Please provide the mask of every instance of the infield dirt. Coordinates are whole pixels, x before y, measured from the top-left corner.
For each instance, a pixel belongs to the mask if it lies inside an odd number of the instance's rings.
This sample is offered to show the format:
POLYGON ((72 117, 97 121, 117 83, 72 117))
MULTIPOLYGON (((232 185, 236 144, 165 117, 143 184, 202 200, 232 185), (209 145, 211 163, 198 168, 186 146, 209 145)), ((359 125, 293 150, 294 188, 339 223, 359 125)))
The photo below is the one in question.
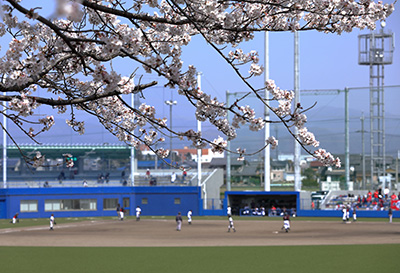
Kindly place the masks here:
POLYGON ((228 221, 218 220, 193 220, 192 226, 184 221, 181 231, 176 231, 175 220, 151 219, 145 219, 138 221, 129 219, 124 221, 112 220, 97 220, 65 224, 58 224, 53 231, 49 230, 48 226, 0 229, 0 246, 92 246, 125 247, 182 246, 256 246, 289 245, 332 245, 355 244, 400 244, 400 223, 370 222, 354 222, 345 224, 339 221, 293 221, 291 231, 287 233, 281 230, 282 222, 278 221, 259 221, 255 220, 235 221, 236 232, 227 232, 228 221))

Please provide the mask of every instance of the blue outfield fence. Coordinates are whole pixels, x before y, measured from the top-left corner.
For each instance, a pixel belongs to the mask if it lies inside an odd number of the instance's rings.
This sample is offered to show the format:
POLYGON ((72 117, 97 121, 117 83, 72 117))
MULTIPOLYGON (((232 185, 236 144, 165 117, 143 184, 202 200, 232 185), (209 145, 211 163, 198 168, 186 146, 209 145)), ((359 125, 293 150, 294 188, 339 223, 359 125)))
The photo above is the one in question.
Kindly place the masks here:
POLYGON ((11 218, 15 213, 19 213, 19 218, 45 218, 49 217, 51 213, 55 213, 58 217, 87 217, 110 216, 116 216, 116 209, 118 202, 126 211, 128 216, 135 215, 135 210, 138 205, 142 210, 142 215, 156 216, 175 215, 179 212, 185 213, 189 210, 193 210, 193 215, 202 215, 201 199, 199 187, 165 187, 161 186, 153 187, 143 187, 108 187, 86 188, 82 187, 78 188, 36 188, 14 189, 0 189, 0 218, 11 218))
MULTIPOLYGON (((116 204, 120 203, 127 211, 127 215, 134 215, 136 206, 140 206, 142 210, 142 215, 156 216, 160 215, 175 215, 179 211, 185 214, 189 210, 193 210, 193 216, 226 216, 227 206, 236 203, 232 208, 232 214, 243 216, 263 216, 262 212, 243 214, 243 205, 253 200, 265 203, 265 217, 280 217, 284 207, 286 207, 286 211, 293 215, 295 210, 296 216, 305 217, 335 217, 340 219, 342 215, 342 210, 310 210, 310 200, 300 199, 298 192, 226 192, 225 199, 212 199, 202 200, 201 195, 201 188, 188 186, 182 187, 166 186, 110 187, 42 188, 24 188, 0 189, 0 218, 11 218, 17 211, 21 218, 47 218, 52 213, 56 213, 58 217, 81 217, 116 216, 116 204), (271 209, 271 205, 281 203, 277 206, 276 215, 271 209), (290 202, 290 206, 284 204, 284 200, 290 202)), ((388 211, 358 209, 357 218, 388 218, 388 211)), ((393 218, 400 218, 400 211, 393 210, 393 218)))
MULTIPOLYGON (((298 216, 301 217, 333 217, 342 218, 343 213, 339 210, 299 210, 298 212, 298 216)), ((357 219, 362 218, 388 218, 388 211, 382 211, 362 210, 357 210, 357 219)), ((400 211, 393 211, 393 218, 400 218, 400 211)), ((350 217, 352 217, 352 210, 350 213, 350 217)))
POLYGON ((201 216, 226 216, 226 214, 225 210, 219 209, 212 210, 204 209, 203 208, 201 216))

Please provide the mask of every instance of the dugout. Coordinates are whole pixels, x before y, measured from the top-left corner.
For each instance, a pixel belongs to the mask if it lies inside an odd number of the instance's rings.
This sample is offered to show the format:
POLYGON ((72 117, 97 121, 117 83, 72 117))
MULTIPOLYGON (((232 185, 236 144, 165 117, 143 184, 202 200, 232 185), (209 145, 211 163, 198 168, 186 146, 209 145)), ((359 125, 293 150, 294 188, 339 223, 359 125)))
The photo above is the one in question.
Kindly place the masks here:
POLYGON ((247 205, 250 209, 253 208, 257 208, 264 207, 266 212, 274 206, 279 209, 295 210, 297 211, 300 207, 300 201, 299 192, 285 192, 277 191, 271 192, 249 191, 226 191, 225 194, 225 199, 224 204, 225 210, 229 205, 232 209, 232 214, 236 215, 240 215, 247 205))

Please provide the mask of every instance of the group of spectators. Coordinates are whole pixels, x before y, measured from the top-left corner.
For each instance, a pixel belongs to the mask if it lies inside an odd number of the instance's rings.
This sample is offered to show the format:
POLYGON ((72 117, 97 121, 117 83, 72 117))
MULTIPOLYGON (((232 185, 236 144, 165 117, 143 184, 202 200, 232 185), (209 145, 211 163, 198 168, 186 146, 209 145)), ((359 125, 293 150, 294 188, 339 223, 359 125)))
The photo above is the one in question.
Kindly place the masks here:
POLYGON ((245 205, 241 212, 242 215, 253 216, 264 216, 266 215, 265 208, 263 207, 259 207, 261 208, 256 207, 253 209, 252 209, 247 205, 245 205))
MULTIPOLYGON (((180 178, 180 182, 183 183, 187 182, 186 181, 187 173, 186 169, 185 171, 184 169, 180 178)), ((177 181, 178 177, 176 173, 174 172, 172 172, 171 177, 171 183, 175 183, 177 181)))
MULTIPOLYGON (((355 207, 360 209, 373 210, 386 210, 390 208, 393 210, 400 210, 400 191, 397 196, 394 192, 390 195, 390 190, 386 187, 383 191, 381 187, 377 189, 372 193, 370 190, 366 195, 359 195, 355 197, 351 207, 355 207)), ((341 210, 341 204, 337 204, 337 209, 341 210)))
POLYGON ((246 204, 243 209, 240 210, 240 215, 247 216, 263 216, 261 217, 268 216, 272 217, 277 216, 282 216, 287 214, 295 217, 296 215, 296 208, 288 209, 285 207, 281 208, 273 205, 267 211, 263 206, 259 207, 256 207, 252 208, 246 204))
MULTIPOLYGON (((147 169, 145 174, 145 178, 148 182, 149 180, 149 185, 153 186, 157 185, 157 179, 155 176, 151 175, 150 169, 147 169)), ((173 185, 178 179, 178 175, 174 172, 172 172, 170 176, 170 181, 173 185)), ((186 182, 187 172, 186 170, 183 170, 180 180, 181 183, 185 183, 186 182)))
POLYGON ((105 175, 102 173, 99 174, 97 178, 97 183, 101 184, 104 183, 109 183, 109 178, 110 174, 107 172, 105 175))
POLYGON ((292 217, 296 217, 296 209, 294 208, 288 209, 285 207, 281 208, 273 206, 272 206, 268 213, 268 216, 278 216, 291 215, 292 217))

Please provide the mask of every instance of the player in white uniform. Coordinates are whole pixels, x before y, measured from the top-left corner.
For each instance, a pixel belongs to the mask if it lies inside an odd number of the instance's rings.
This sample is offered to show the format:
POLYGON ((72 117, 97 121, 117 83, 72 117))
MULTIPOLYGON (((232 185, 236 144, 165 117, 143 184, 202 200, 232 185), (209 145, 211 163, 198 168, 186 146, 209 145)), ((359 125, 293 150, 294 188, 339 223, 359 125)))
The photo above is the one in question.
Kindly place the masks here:
POLYGON ((235 233, 236 231, 236 230, 234 226, 233 220, 230 214, 228 217, 229 224, 228 227, 228 231, 229 233, 232 228, 235 233))
POLYGON ((54 225, 56 224, 54 214, 51 214, 50 219, 50 230, 53 230, 54 225))
POLYGON ((125 212, 123 208, 121 206, 120 213, 120 220, 123 221, 124 219, 124 212, 125 212))
POLYGON ((140 221, 141 209, 139 206, 137 206, 136 211, 136 221, 140 221))
POLYGON ((227 208, 227 215, 230 216, 232 215, 231 211, 231 207, 229 205, 227 208))
POLYGON ((13 216, 12 221, 9 222, 13 224, 19 223, 19 217, 18 219, 19 214, 17 213, 13 216))
POLYGON ((192 223, 192 213, 193 215, 192 210, 189 210, 187 214, 188 220, 188 224, 191 225, 192 223))
POLYGON ((344 224, 347 220, 347 209, 345 205, 343 205, 342 210, 343 214, 342 219, 344 224))

